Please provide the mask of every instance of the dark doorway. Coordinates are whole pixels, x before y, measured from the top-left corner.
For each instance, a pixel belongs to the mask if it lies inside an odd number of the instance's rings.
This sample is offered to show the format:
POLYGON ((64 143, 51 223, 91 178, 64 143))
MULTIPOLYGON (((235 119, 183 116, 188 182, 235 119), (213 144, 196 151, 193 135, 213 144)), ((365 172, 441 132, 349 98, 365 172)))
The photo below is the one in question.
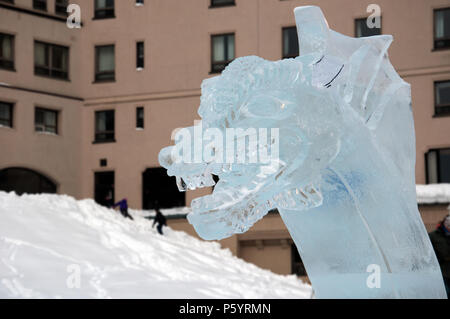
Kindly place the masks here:
POLYGON ((298 251, 298 250, 295 244, 292 244, 291 247, 292 273, 297 275, 298 276, 307 276, 306 270, 303 263, 298 251))
POLYGON ((175 177, 169 177, 165 168, 150 168, 143 172, 143 209, 153 209, 156 200, 161 208, 169 208, 185 206, 185 193, 178 190, 175 177))
POLYGON ((114 171, 110 171, 106 172, 95 172, 95 201, 99 204, 108 207, 112 206, 114 203, 114 188, 115 178, 114 171))
POLYGON ((48 178, 41 174, 35 171, 29 169, 21 168, 8 168, 0 171, 0 190, 8 192, 15 191, 19 196, 25 193, 29 194, 52 193, 57 193, 57 185, 48 178))

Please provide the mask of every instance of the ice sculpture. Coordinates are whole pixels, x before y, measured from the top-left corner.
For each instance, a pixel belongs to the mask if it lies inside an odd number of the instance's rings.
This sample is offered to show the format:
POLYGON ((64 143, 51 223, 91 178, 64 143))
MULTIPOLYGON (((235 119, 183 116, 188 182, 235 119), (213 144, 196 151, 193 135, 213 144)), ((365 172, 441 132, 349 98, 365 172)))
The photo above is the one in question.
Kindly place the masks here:
POLYGON ((446 298, 441 272, 417 208, 415 188, 415 139, 409 85, 400 78, 389 61, 387 51, 393 36, 385 35, 363 38, 351 38, 330 30, 320 8, 313 5, 294 9, 299 38, 301 55, 296 58, 272 62, 253 56, 235 59, 219 76, 203 81, 199 114, 202 119, 200 124, 178 132, 175 145, 160 151, 159 160, 170 176, 176 176, 180 190, 214 185, 212 174, 218 175, 220 179, 211 195, 195 199, 191 204, 193 212, 187 217, 200 236, 206 239, 221 239, 247 230, 273 208, 277 208, 298 249, 318 298, 446 298), (279 129, 258 139, 258 150, 278 150, 278 155, 265 162, 248 163, 229 161, 241 157, 244 152, 256 152, 249 141, 231 157, 224 154, 234 148, 225 132, 231 128, 241 128, 250 134, 235 134, 234 139, 252 140, 251 128, 279 129), (212 146, 212 156, 205 160, 206 139, 226 146, 222 150, 212 146), (207 130, 216 132, 205 139, 204 134, 207 130), (191 150, 196 160, 189 160, 191 150))

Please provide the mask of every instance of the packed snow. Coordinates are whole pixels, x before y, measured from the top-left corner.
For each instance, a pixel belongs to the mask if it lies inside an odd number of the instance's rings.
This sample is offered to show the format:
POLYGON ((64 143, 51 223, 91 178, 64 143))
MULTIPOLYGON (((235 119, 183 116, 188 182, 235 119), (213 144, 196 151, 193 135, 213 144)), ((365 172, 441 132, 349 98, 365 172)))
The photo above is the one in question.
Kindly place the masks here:
POLYGON ((450 203, 450 184, 430 184, 428 185, 416 185, 417 200, 419 204, 445 204, 450 203))
POLYGON ((264 270, 233 256, 229 250, 221 249, 219 243, 201 241, 185 233, 164 228, 165 236, 160 236, 152 226, 152 221, 133 211, 134 221, 124 218, 116 211, 99 206, 92 200, 77 200, 64 195, 24 195, 19 197, 13 193, 0 192, 0 298, 310 298, 312 294, 311 286, 303 283, 295 275, 283 276, 264 270))

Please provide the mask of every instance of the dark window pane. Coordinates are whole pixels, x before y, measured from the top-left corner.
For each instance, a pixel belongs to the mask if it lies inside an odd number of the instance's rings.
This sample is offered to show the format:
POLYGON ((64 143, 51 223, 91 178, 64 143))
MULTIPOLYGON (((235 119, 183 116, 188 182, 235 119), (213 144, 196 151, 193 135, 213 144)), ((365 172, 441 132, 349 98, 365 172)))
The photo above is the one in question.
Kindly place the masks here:
POLYGON ((12 119, 13 105, 12 103, 0 102, 0 126, 3 126, 12 127, 12 119))
POLYGON ((355 22, 355 36, 358 37, 365 37, 379 35, 381 34, 381 28, 377 28, 377 27, 370 28, 367 24, 367 18, 364 18, 360 19, 356 19, 355 22))
POLYGON ((138 107, 136 110, 136 127, 139 128, 144 128, 144 108, 142 107, 138 107))
POLYGON ((95 81, 106 81, 115 79, 115 49, 114 45, 109 45, 105 46, 96 46, 96 70, 95 81))
POLYGON ((226 6, 230 5, 234 5, 235 3, 235 1, 233 0, 211 0, 211 7, 226 6))
POLYGON ((55 13, 63 15, 67 15, 68 0, 56 0, 55 3, 55 13))
POLYGON ((137 60, 136 64, 137 68, 144 68, 144 42, 137 42, 136 50, 137 56, 137 60))
POLYGON ((434 45, 435 49, 450 48, 450 8, 446 8, 444 9, 434 10, 434 45))
POLYGON ((107 111, 99 111, 95 113, 95 142, 107 142, 114 141, 115 135, 115 127, 114 119, 115 113, 112 109, 107 111))
POLYGON ((14 68, 14 36, 6 34, 0 33, 0 68, 13 70, 14 68))
POLYGON ((53 110, 46 109, 40 108, 36 108, 35 111, 35 131, 40 132, 46 132, 50 133, 57 134, 57 126, 58 112, 53 110))
POLYGON ((106 18, 110 18, 114 17, 115 13, 114 8, 114 0, 95 0, 95 18, 100 19, 106 18))
POLYGON ((442 183, 450 183, 450 149, 444 149, 439 151, 439 182, 442 183))
POLYGON ((218 35, 212 36, 211 40, 212 54, 212 63, 211 72, 221 72, 235 57, 235 38, 234 34, 227 34, 225 35, 218 35))
POLYGON ((442 82, 436 82, 435 85, 435 114, 438 115, 445 115, 450 114, 450 81, 446 81, 442 82))
POLYGON ((179 192, 176 183, 175 177, 168 176, 166 171, 162 168, 149 168, 143 173, 142 177, 143 195, 142 193, 143 209, 153 209, 156 203, 157 201, 160 208, 170 208, 184 206, 186 205, 185 196, 186 192, 179 192))
POLYGON ((35 70, 35 74, 40 75, 44 75, 64 79, 68 79, 69 57, 69 50, 67 47, 51 44, 36 41, 34 48, 35 70))
POLYGON ((45 0, 33 0, 33 7, 34 9, 46 11, 47 9, 47 1, 45 0))
POLYGON ((297 57, 299 54, 299 47, 298 36, 296 27, 290 27, 288 28, 283 28, 283 58, 290 58, 297 57))

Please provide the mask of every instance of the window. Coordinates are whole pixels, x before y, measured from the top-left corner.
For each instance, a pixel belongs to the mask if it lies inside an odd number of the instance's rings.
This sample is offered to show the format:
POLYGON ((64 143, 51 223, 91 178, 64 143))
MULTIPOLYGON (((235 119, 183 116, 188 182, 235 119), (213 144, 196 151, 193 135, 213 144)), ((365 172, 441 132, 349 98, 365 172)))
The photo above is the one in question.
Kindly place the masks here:
POLYGON ((97 111, 95 114, 95 143, 111 142, 115 142, 115 114, 114 110, 108 110, 106 111, 97 111))
POLYGON ((425 154, 426 166, 426 176, 428 184, 445 183, 450 183, 450 147, 445 149, 434 149, 425 154))
POLYGON ((142 107, 137 107, 136 110, 136 128, 141 129, 145 128, 144 127, 144 108, 142 107))
POLYGON ((35 54, 35 74, 38 75, 48 76, 60 79, 68 79, 69 51, 68 47, 41 42, 35 40, 34 56, 35 54))
POLYGON ((369 27, 367 24, 367 18, 363 18, 359 19, 355 19, 355 37, 365 37, 379 35, 381 34, 381 26, 380 28, 374 27, 369 27))
POLYGON ((137 42, 136 45, 136 56, 137 54, 136 61, 136 66, 139 70, 140 69, 144 68, 144 42, 137 42))
POLYGON ((115 0, 95 0, 95 19, 115 18, 114 1, 115 0))
POLYGON ((55 3, 55 13, 58 14, 63 15, 67 15, 68 0, 56 0, 55 3))
POLYGON ((235 1, 233 0, 211 0, 210 8, 211 7, 217 7, 230 6, 235 5, 235 1))
POLYGON ((13 4, 14 2, 14 0, 0 0, 0 2, 4 2, 13 4))
POLYGON ((47 11, 47 1, 45 0, 33 0, 33 8, 39 10, 47 11))
POLYGON ((443 81, 441 82, 436 82, 434 83, 435 87, 435 115, 450 115, 450 81, 443 81))
POLYGON ((14 70, 14 36, 8 34, 0 33, 0 69, 14 70))
POLYGON ((295 26, 293 27, 287 27, 282 29, 283 45, 283 58, 294 58, 298 56, 299 56, 299 44, 297 30, 295 26))
POLYGON ((212 58, 211 73, 220 73, 235 57, 235 34, 225 34, 223 35, 215 35, 211 37, 212 54, 212 58))
POLYGON ((95 81, 115 81, 115 49, 114 45, 107 45, 105 46, 96 46, 96 68, 95 81))
POLYGON ((35 111, 35 131, 38 132, 44 132, 48 133, 57 134, 58 132, 57 122, 58 116, 58 112, 54 110, 52 110, 41 108, 36 108, 35 111))
POLYGON ((136 6, 140 6, 144 5, 144 0, 136 0, 136 6))
POLYGON ((11 103, 4 102, 0 102, 0 126, 13 127, 13 104, 11 103))
POLYGON ((450 8, 446 8, 444 9, 439 9, 434 11, 434 49, 441 49, 450 48, 450 8))

